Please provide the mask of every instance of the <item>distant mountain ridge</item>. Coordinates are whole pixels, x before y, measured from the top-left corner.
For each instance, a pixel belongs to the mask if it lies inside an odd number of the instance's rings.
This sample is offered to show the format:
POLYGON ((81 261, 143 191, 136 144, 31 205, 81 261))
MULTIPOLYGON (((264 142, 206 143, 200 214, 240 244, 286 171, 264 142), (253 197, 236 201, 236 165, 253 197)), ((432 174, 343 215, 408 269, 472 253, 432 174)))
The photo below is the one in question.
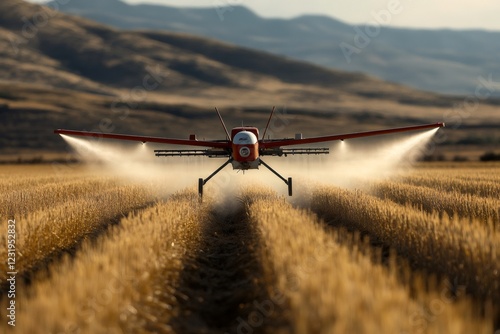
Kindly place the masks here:
MULTIPOLYGON (((55 11, 48 7, 28 3, 21 0, 2 0, 0 7, 0 79, 108 94, 114 89, 131 88, 151 72, 151 68, 164 73, 168 73, 169 79, 162 83, 161 90, 172 92, 192 89, 203 90, 217 87, 250 90, 258 89, 260 85, 272 84, 276 87, 283 85, 282 90, 299 90, 294 85, 307 85, 325 91, 321 94, 326 98, 339 93, 371 98, 378 97, 404 101, 415 99, 419 101, 431 100, 435 103, 451 103, 444 97, 420 92, 403 86, 385 82, 363 74, 343 72, 253 49, 244 48, 210 39, 187 34, 157 31, 122 31, 82 18, 55 11), (39 24, 31 22, 44 16, 48 16, 48 22, 39 24)), ((98 2, 103 12, 111 5, 129 9, 134 8, 115 0, 98 2)), ((72 4, 79 0, 73 0, 66 5, 72 4)), ((89 1, 87 5, 96 6, 89 1)))
POLYGON ((60 10, 78 15, 123 29, 157 29, 179 32, 185 32, 218 39, 224 41, 308 61, 320 65, 353 72, 362 72, 377 76, 385 80, 406 84, 424 90, 456 94, 472 94, 477 84, 476 78, 498 72, 498 61, 500 57, 500 32, 477 31, 429 30, 382 28, 379 34, 373 38, 347 61, 341 46, 344 43, 355 47, 354 38, 365 27, 354 27, 326 16, 308 15, 288 20, 282 19, 263 19, 243 6, 234 6, 206 8, 179 8, 147 4, 129 5, 117 0, 73 0, 64 5, 60 5, 60 10))
MULTIPOLYGON (((356 75, 330 70, 304 62, 287 60, 274 55, 187 35, 162 33, 124 32, 81 18, 61 14, 50 9, 18 0, 3 0, 0 4, 0 56, 1 79, 9 79, 22 82, 49 84, 65 88, 82 84, 98 90, 97 86, 107 86, 120 88, 132 86, 136 81, 149 73, 148 67, 160 66, 162 71, 168 72, 171 80, 163 85, 165 89, 184 89, 214 85, 223 86, 240 86, 242 78, 248 77, 258 82, 260 76, 291 83, 333 86, 339 87, 344 83, 374 80, 364 75, 356 75), (50 17, 49 23, 36 25, 32 22, 37 15, 50 17)), ((102 2, 103 9, 110 3, 102 2)))

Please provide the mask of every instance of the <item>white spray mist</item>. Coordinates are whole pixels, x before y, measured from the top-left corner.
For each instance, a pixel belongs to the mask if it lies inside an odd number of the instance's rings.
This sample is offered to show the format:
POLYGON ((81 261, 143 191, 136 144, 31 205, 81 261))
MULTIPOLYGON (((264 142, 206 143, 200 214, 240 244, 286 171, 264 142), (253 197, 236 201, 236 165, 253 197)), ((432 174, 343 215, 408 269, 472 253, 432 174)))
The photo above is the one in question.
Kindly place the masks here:
MULTIPOLYGON (((336 142, 330 145, 330 155, 324 156, 262 157, 265 161, 286 178, 294 177, 294 195, 309 191, 319 184, 330 184, 346 187, 362 187, 364 182, 390 177, 412 166, 424 147, 431 139, 438 129, 434 129, 422 133, 401 135, 379 138, 374 141, 370 139, 356 139, 336 142)), ((196 188, 198 178, 205 178, 223 163, 225 159, 208 159, 204 157, 182 157, 156 158, 152 150, 159 148, 158 145, 135 143, 114 143, 110 141, 89 140, 63 135, 61 136, 71 145, 82 160, 88 162, 98 162, 99 169, 92 172, 110 173, 127 181, 141 182, 146 185, 163 186, 166 195, 187 187, 196 188)), ((276 190, 280 195, 287 196, 287 185, 261 165, 260 170, 234 171, 229 165, 206 184, 205 193, 217 197, 238 196, 239 188, 251 186, 266 186, 276 190)))

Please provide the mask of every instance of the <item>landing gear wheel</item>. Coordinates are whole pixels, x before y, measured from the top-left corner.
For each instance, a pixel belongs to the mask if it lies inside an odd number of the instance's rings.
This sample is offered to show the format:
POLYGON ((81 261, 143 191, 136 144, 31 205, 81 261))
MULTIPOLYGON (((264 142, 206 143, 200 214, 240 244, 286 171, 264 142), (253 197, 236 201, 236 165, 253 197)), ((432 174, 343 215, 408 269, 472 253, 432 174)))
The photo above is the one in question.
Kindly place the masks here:
POLYGON ((204 180, 201 178, 199 178, 198 183, 198 191, 200 199, 203 197, 203 192, 204 180))
POLYGON ((293 192, 292 189, 293 191, 292 186, 292 179, 290 176, 288 179, 288 184, 287 182, 288 188, 288 195, 291 196, 292 196, 293 192))

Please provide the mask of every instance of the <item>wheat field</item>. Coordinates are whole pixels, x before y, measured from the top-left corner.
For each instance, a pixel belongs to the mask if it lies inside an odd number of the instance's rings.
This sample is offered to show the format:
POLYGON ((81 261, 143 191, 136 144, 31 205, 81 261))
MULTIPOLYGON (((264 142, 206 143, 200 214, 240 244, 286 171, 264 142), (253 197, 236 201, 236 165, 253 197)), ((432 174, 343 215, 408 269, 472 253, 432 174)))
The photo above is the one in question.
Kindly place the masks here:
POLYGON ((91 172, 84 167, 74 166, 62 172, 50 166, 0 166, 0 284, 1 332, 36 333, 496 333, 500 328, 500 164, 440 164, 420 165, 396 178, 368 182, 360 189, 349 189, 327 184, 311 186, 310 190, 292 199, 284 198, 265 186, 249 185, 235 191, 235 196, 207 192, 201 203, 193 187, 170 192, 161 185, 125 182, 111 175, 91 172), (8 236, 15 224, 15 285, 14 296, 9 259, 13 251, 8 236), (12 300, 15 304, 15 328, 9 316, 12 300))

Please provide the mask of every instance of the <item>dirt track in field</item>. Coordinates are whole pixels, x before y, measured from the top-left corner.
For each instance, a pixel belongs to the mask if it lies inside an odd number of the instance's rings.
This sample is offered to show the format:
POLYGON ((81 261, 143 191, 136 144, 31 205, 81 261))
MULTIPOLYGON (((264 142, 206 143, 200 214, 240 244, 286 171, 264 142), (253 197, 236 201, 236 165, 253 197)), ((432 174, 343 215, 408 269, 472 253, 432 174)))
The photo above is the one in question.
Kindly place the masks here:
MULTIPOLYGON (((175 294, 180 306, 180 314, 170 324, 177 333, 237 333, 245 331, 246 323, 251 322, 252 313, 255 309, 254 303, 269 299, 263 282, 261 265, 255 251, 258 244, 258 237, 249 222, 242 203, 239 207, 228 209, 220 207, 212 207, 209 219, 203 222, 201 248, 188 262, 181 273, 179 286, 175 294)), ((269 332, 268 328, 277 319, 268 318, 257 328, 252 328, 253 333, 269 332)))

